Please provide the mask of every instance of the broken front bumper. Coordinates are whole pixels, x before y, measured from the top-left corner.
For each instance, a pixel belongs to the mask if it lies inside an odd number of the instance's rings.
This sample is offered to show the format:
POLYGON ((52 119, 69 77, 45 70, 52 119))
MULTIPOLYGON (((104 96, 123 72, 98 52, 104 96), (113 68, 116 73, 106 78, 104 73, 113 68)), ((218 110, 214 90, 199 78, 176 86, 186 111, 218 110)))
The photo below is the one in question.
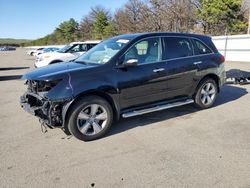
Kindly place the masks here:
POLYGON ((67 100, 63 101, 51 101, 37 94, 36 94, 28 92, 21 96, 20 99, 20 103, 22 108, 27 112, 33 115, 38 117, 40 121, 45 123, 51 128, 59 127, 60 128, 62 127, 64 122, 63 111, 64 107, 67 103, 67 100))

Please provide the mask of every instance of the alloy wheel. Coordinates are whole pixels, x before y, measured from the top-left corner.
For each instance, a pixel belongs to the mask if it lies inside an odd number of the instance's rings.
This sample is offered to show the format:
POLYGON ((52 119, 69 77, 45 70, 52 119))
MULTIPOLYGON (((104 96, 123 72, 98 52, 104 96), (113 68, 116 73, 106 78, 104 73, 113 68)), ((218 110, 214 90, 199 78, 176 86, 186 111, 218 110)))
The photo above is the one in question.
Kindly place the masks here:
POLYGON ((201 92, 201 102, 205 105, 209 105, 214 102, 216 94, 216 90, 215 86, 216 87, 213 83, 209 82, 207 83, 202 87, 201 92))
POLYGON ((107 124, 108 116, 107 111, 102 105, 96 104, 90 104, 82 109, 78 115, 77 120, 77 126, 79 131, 83 134, 89 136, 95 135, 102 131, 105 127, 107 124))

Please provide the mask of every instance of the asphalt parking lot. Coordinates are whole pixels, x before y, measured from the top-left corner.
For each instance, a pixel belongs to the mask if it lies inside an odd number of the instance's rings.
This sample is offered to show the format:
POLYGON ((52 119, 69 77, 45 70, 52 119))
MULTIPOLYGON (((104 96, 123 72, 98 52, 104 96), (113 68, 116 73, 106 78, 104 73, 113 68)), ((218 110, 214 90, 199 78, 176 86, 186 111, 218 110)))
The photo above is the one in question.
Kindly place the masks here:
MULTIPOLYGON (((26 55, 24 48, 16 51, 6 52, 0 52, 0 152, 0 187, 188 187, 192 188, 209 187, 235 187, 246 188, 250 186, 250 85, 239 86, 235 85, 228 85, 224 86, 216 103, 215 107, 207 110, 199 111, 190 105, 122 120, 114 125, 107 137, 91 142, 83 142, 71 137, 66 137, 60 129, 50 130, 45 134, 41 132, 38 120, 22 110, 19 104, 19 97, 25 90, 24 81, 19 80, 20 76, 33 67, 34 58, 26 55)), ((250 63, 232 63, 226 63, 226 69, 237 68, 250 71, 250 63)))

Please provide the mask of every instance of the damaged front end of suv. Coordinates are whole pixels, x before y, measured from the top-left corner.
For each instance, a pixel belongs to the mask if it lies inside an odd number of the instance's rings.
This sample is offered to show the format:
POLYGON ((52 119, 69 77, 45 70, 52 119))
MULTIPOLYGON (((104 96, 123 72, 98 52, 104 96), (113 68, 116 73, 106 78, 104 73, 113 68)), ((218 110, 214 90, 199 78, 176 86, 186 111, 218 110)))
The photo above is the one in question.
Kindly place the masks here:
POLYGON ((42 130, 46 131, 47 127, 52 128, 60 128, 64 129, 64 117, 67 109, 70 104, 73 100, 73 89, 70 83, 71 78, 69 73, 60 74, 56 75, 50 74, 42 74, 44 76, 36 76, 41 74, 36 74, 34 73, 41 71, 39 70, 27 74, 23 76, 23 79, 27 81, 25 83, 27 86, 27 90, 20 98, 20 102, 23 109, 29 113, 39 118, 40 123, 41 121, 42 130))

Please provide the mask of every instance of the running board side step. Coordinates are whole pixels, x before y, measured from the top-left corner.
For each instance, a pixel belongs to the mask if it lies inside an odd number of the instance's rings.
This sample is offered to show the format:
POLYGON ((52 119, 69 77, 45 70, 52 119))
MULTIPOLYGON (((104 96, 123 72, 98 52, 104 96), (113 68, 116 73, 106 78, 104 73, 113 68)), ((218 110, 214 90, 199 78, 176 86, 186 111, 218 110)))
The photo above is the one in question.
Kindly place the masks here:
POLYGON ((178 101, 170 103, 159 105, 157 105, 153 107, 145 108, 147 109, 136 110, 124 113, 122 115, 123 118, 127 118, 130 117, 144 114, 152 112, 159 111, 172 108, 175 107, 176 107, 188 104, 194 103, 194 100, 192 99, 185 99, 187 100, 178 101))

